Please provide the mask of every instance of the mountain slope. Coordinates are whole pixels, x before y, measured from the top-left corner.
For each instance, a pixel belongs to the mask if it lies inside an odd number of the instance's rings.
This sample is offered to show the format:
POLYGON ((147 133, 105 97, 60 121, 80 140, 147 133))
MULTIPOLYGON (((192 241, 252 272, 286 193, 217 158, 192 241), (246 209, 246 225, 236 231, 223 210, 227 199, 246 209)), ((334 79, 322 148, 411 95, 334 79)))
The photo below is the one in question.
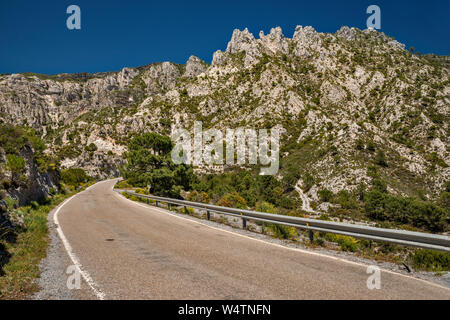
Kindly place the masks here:
POLYGON ((234 128, 241 126, 267 129, 276 126, 282 130, 280 176, 292 176, 292 189, 299 179, 311 198, 317 202, 319 189, 327 188, 334 192, 357 189, 361 182, 368 183, 375 175, 387 182, 389 192, 436 199, 450 175, 449 138, 450 82, 448 60, 429 56, 419 56, 406 51, 401 43, 377 31, 344 27, 334 34, 320 33, 311 28, 298 26, 292 38, 284 37, 280 28, 273 28, 268 36, 261 33, 257 39, 247 30, 235 30, 225 51, 216 51, 210 66, 194 56, 184 66, 166 62, 106 73, 46 76, 29 74, 4 75, 0 77, 0 111, 2 121, 33 127, 41 131, 44 138, 64 166, 79 166, 101 176, 116 174, 127 142, 135 131, 148 131, 169 134, 174 127, 191 128, 195 120, 203 120, 203 127, 234 128))

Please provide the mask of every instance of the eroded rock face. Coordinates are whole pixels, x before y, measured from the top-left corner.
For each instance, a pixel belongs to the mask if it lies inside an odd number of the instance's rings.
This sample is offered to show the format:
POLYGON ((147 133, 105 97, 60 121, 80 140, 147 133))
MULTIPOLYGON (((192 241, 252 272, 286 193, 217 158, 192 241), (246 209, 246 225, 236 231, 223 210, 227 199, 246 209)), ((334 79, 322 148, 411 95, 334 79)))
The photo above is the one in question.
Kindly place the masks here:
MULTIPOLYGON (((360 139, 365 150, 368 141, 373 141, 378 149, 386 154, 391 167, 378 169, 398 182, 391 185, 400 195, 409 191, 402 187, 401 176, 422 181, 431 197, 436 196, 445 181, 450 178, 449 155, 448 119, 450 111, 449 59, 433 56, 416 56, 404 50, 404 45, 378 31, 344 27, 332 34, 318 32, 312 27, 297 26, 292 38, 285 37, 280 27, 272 28, 268 35, 261 31, 257 39, 247 30, 234 30, 226 49, 214 53, 211 66, 192 55, 184 66, 166 62, 152 64, 137 68, 125 68, 121 71, 95 74, 61 75, 49 77, 26 74, 0 76, 0 108, 2 120, 16 124, 27 124, 39 129, 55 154, 61 154, 62 145, 80 149, 77 153, 61 159, 64 167, 81 166, 90 173, 102 177, 116 174, 128 140, 134 132, 151 131, 167 134, 174 128, 191 128, 193 121, 202 119, 204 127, 235 128, 242 126, 265 128, 283 126, 283 143, 290 144, 313 140, 316 144, 303 167, 320 181, 311 191, 326 187, 335 192, 343 189, 354 190, 360 182, 368 182, 367 167, 374 165, 374 153, 354 149, 360 139), (91 143, 97 146, 97 151, 89 152, 84 148, 91 143)), ((283 153, 284 158, 296 153, 295 148, 283 153)))
POLYGON ((175 64, 165 62, 142 67, 140 71, 136 68, 125 68, 118 72, 113 72, 106 74, 95 74, 86 79, 79 79, 71 77, 67 80, 62 75, 53 77, 39 75, 21 74, 8 75, 0 77, 0 112, 5 120, 16 125, 26 125, 38 128, 48 125, 54 127, 70 121, 86 111, 99 110, 103 108, 118 105, 125 107, 129 107, 138 102, 141 97, 137 93, 144 95, 151 92, 157 92, 163 89, 171 88, 174 84, 175 80, 181 76, 179 69, 175 64), (142 84, 146 87, 140 92, 134 89, 142 84), (138 74, 140 79, 135 79, 138 74))
POLYGON ((238 53, 242 51, 249 51, 251 48, 255 39, 253 35, 249 32, 247 28, 246 28, 242 31, 235 29, 233 32, 232 37, 230 41, 227 46, 226 52, 229 53, 238 53))
POLYGON ((5 158, 0 162, 1 172, 0 177, 3 184, 7 181, 6 194, 3 195, 3 198, 9 196, 13 198, 18 206, 28 205, 32 201, 38 201, 51 195, 52 190, 57 193, 60 179, 59 172, 50 170, 46 172, 41 172, 36 163, 34 157, 34 152, 31 146, 26 145, 21 149, 19 154, 25 161, 25 166, 21 174, 12 173, 6 165, 5 158))
POLYGON ((286 54, 289 52, 289 42, 284 36, 280 27, 275 27, 277 28, 272 28, 269 34, 264 36, 263 32, 261 30, 260 35, 260 39, 263 47, 267 50, 267 49, 271 51, 273 53, 281 53, 279 52, 286 54))
POLYGON ((213 54, 212 65, 215 66, 220 65, 224 63, 225 63, 226 59, 227 59, 225 54, 222 51, 218 50, 213 54))
POLYGON ((38 201, 51 196, 52 192, 58 192, 60 178, 59 173, 51 170, 46 172, 41 172, 36 163, 34 157, 34 152, 31 146, 26 145, 21 149, 19 154, 25 161, 25 166, 22 173, 18 174, 10 171, 6 163, 4 151, 0 147, 0 180, 6 190, 1 190, 0 211, 0 225, 4 224, 7 226, 19 225, 23 223, 21 217, 11 216, 8 211, 13 209, 7 205, 5 198, 9 197, 14 200, 16 206, 20 206, 29 205, 31 201, 38 201))
POLYGON ((312 26, 308 26, 304 28, 301 26, 297 26, 294 34, 292 39, 295 44, 294 55, 302 57, 309 58, 314 51, 320 51, 321 43, 321 39, 319 35, 312 26))
POLYGON ((339 30, 337 31, 336 35, 339 37, 349 41, 354 40, 356 35, 355 28, 349 28, 348 26, 344 26, 339 30))
POLYGON ((40 172, 34 158, 34 151, 30 146, 27 145, 21 150, 20 155, 25 159, 26 163, 25 174, 27 178, 27 183, 14 190, 10 190, 10 194, 17 198, 19 206, 25 205, 33 201, 38 201, 43 198, 50 196, 52 188, 57 193, 60 177, 57 171, 40 172))
POLYGON ((191 56, 187 62, 186 65, 186 70, 184 74, 184 76, 191 78, 193 78, 198 75, 206 71, 207 67, 207 64, 203 61, 197 57, 193 56, 191 56))

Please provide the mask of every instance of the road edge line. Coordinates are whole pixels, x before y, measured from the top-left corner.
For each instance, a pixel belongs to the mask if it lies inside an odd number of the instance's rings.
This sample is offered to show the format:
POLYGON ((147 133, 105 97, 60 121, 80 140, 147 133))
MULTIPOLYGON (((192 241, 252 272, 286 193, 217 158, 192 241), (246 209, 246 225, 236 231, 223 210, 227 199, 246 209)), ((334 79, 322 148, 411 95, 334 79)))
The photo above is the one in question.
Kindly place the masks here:
POLYGON ((95 282, 87 271, 83 267, 78 258, 74 252, 69 242, 65 236, 59 223, 58 216, 60 210, 68 203, 82 193, 88 190, 92 187, 100 183, 107 182, 105 181, 101 181, 87 188, 81 192, 72 196, 64 201, 56 210, 53 215, 53 221, 56 227, 57 232, 63 244, 68 255, 85 281, 93 291, 96 297, 100 300, 105 300, 106 295, 98 288, 99 286, 95 282))

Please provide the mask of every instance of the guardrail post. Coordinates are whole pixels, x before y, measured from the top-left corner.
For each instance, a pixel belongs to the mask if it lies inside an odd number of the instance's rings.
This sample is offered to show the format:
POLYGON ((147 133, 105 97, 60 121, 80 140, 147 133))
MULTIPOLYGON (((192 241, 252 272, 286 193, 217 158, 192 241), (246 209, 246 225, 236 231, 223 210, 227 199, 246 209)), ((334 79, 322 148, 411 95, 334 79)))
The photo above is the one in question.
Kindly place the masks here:
POLYGON ((184 206, 184 210, 185 214, 188 214, 188 211, 186 206, 184 206))
POLYGON ((160 206, 159 205, 159 203, 160 202, 156 201, 156 207, 160 206))
POLYGON ((172 204, 168 203, 168 208, 169 212, 171 209, 171 205, 172 204))
POLYGON ((312 243, 314 240, 314 234, 313 230, 309 230, 309 238, 312 243))
POLYGON ((207 213, 207 220, 210 220, 210 212, 208 209, 206 213, 207 213))
POLYGON ((148 205, 149 203, 149 199, 147 197, 146 202, 148 205))
POLYGON ((243 229, 246 229, 246 224, 247 220, 243 218, 242 221, 243 229))

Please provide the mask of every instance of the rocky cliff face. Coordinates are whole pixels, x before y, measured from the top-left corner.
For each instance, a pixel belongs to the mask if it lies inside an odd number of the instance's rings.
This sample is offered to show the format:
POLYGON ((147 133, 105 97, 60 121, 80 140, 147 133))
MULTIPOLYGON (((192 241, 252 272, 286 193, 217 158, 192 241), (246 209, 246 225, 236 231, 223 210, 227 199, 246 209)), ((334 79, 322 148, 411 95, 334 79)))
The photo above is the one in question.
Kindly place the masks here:
POLYGON ((59 181, 60 179, 59 174, 56 170, 40 171, 34 157, 34 152, 31 146, 25 145, 23 149, 20 151, 20 155, 25 161, 25 166, 23 175, 25 180, 24 183, 20 184, 15 188, 11 188, 7 191, 13 198, 17 199, 17 204, 20 206, 25 205, 33 201, 38 201, 49 196, 53 193, 58 192, 59 181))
POLYGON ((450 160, 449 135, 450 87, 448 60, 434 56, 417 56, 405 50, 404 45, 377 31, 344 27, 333 34, 316 32, 314 28, 298 26, 292 38, 286 38, 279 27, 273 28, 269 34, 260 33, 258 39, 246 29, 234 31, 225 51, 215 51, 211 66, 192 56, 184 66, 167 62, 99 74, 45 76, 29 74, 4 75, 0 77, 0 108, 2 121, 28 125, 40 130, 51 148, 65 166, 82 166, 92 174, 103 176, 116 174, 127 140, 133 132, 145 130, 168 134, 175 127, 191 128, 194 120, 202 120, 204 127, 231 128, 242 126, 260 128, 283 127, 281 175, 287 174, 288 166, 295 166, 314 177, 314 184, 308 195, 317 199, 317 189, 326 187, 335 192, 344 189, 352 190, 376 174, 385 179, 391 191, 404 195, 421 194, 431 198, 436 196, 450 175, 448 165, 450 160), (85 149, 92 143, 97 150, 85 149))
POLYGON ((59 173, 55 170, 50 170, 44 171, 39 168, 35 158, 34 151, 30 145, 26 144, 19 152, 18 157, 24 161, 20 168, 11 169, 8 163, 4 150, 0 147, 0 180, 1 184, 0 189, 0 225, 14 223, 22 223, 14 220, 21 217, 14 217, 13 219, 9 216, 9 212, 16 206, 21 206, 28 205, 33 201, 39 201, 46 198, 59 191, 59 173))

